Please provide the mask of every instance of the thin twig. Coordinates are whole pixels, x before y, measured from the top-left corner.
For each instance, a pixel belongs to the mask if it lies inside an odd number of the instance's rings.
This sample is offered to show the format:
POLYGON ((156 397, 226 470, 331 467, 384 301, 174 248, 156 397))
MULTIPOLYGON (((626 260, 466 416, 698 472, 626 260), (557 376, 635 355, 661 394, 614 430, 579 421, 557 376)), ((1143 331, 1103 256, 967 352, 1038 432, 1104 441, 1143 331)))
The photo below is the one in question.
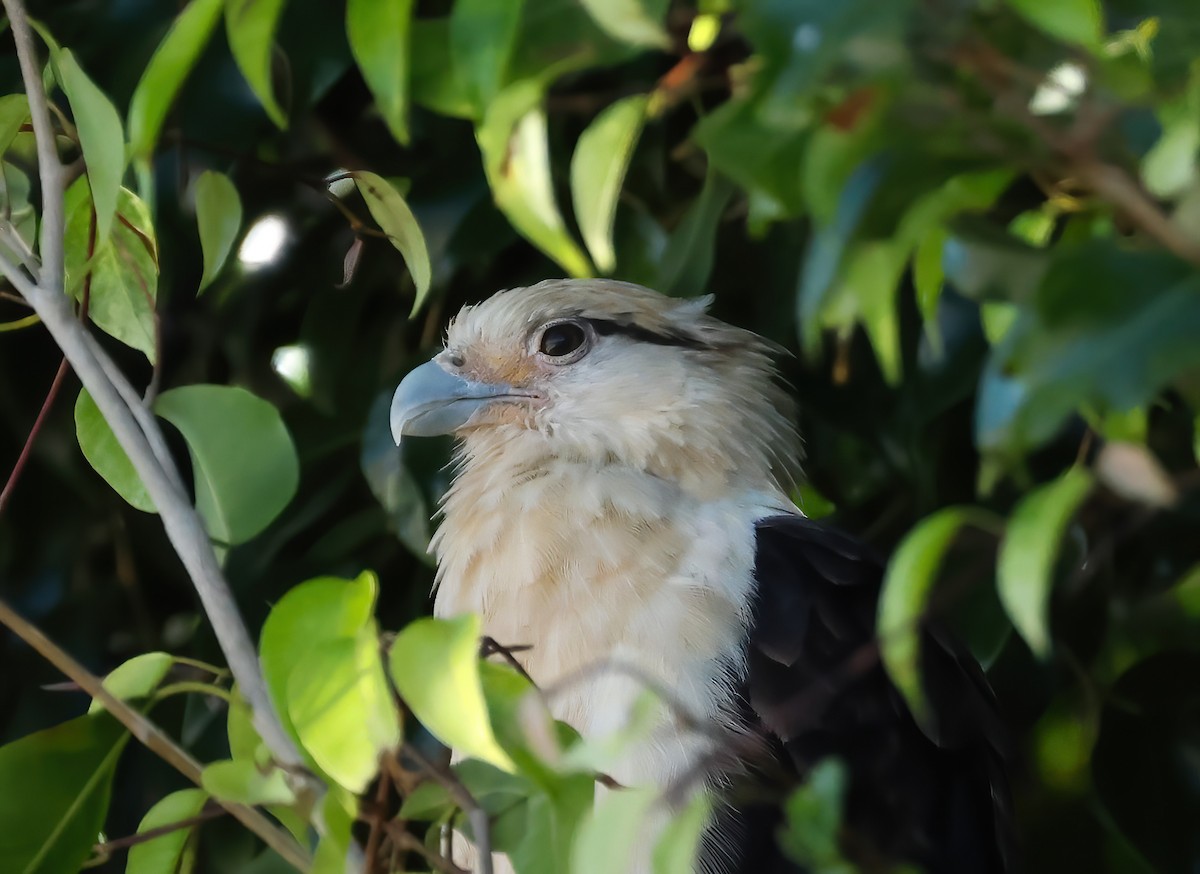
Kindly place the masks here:
POLYGON ((10 499, 14 489, 31 455, 33 446, 45 422, 70 368, 65 356, 61 361, 40 409, 16 462, 0 494, 0 514, 2 514, 10 499))
POLYGON ((1200 241, 1191 238, 1180 229, 1125 171, 1113 165, 1096 162, 1090 162, 1073 168, 1080 181, 1093 191, 1124 211, 1134 223, 1176 256, 1200 267, 1200 241))
MULTIPOLYGON (((95 699, 131 732, 132 736, 196 785, 201 785, 202 765, 140 712, 114 696, 103 686, 103 682, 0 599, 0 623, 14 632, 18 637, 95 699)), ((305 852, 288 833, 277 827, 265 816, 254 808, 221 801, 221 805, 297 870, 307 873, 311 864, 305 852)))
POLYGON ((465 812, 472 831, 473 842, 478 854, 478 865, 476 874, 493 874, 493 868, 489 818, 487 813, 453 771, 435 766, 417 748, 405 743, 401 749, 404 755, 416 762, 427 775, 445 788, 454 802, 465 812))
POLYGON ((386 804, 389 797, 391 786, 390 771, 383 767, 380 773, 375 796, 375 805, 370 817, 370 830, 364 851, 366 859, 366 867, 365 874, 375 874, 378 870, 378 858, 387 818, 386 804))
POLYGON ((451 860, 440 854, 432 851, 417 837, 409 832, 399 823, 389 822, 385 826, 389 838, 397 848, 418 853, 430 866, 441 874, 471 874, 467 870, 460 867, 451 860))
POLYGON ((176 831, 197 825, 224 815, 227 811, 214 802, 211 806, 202 810, 199 814, 118 839, 109 840, 94 846, 92 854, 107 856, 116 850, 126 849, 176 831))

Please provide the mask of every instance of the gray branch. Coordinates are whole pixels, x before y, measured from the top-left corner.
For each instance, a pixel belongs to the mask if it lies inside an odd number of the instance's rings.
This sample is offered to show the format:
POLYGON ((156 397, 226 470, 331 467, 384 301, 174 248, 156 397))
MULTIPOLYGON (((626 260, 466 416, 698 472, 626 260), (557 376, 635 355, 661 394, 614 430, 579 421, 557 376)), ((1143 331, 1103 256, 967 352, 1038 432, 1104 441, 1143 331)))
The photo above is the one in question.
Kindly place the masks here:
POLYGON ((63 173, 28 17, 21 0, 1 0, 10 20, 28 100, 37 148, 42 197, 41 268, 32 280, 16 265, 0 258, 0 271, 34 309, 87 389, 141 478, 162 519, 167 534, 190 577, 240 690, 252 708, 255 726, 276 760, 297 775, 305 774, 302 757, 274 711, 254 648, 201 520, 193 508, 153 415, 143 407, 133 386, 106 356, 74 313, 64 289, 63 173))

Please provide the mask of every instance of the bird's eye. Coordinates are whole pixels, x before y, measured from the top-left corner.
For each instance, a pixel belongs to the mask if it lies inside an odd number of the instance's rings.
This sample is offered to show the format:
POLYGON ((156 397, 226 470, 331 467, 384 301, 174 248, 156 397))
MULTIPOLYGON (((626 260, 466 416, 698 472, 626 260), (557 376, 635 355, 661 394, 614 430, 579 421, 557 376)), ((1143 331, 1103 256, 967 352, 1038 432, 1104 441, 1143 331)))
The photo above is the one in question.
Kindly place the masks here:
POLYGON ((547 327, 541 337, 539 348, 540 352, 550 357, 559 358, 567 356, 581 348, 586 341, 586 333, 581 326, 572 322, 563 322, 547 327))

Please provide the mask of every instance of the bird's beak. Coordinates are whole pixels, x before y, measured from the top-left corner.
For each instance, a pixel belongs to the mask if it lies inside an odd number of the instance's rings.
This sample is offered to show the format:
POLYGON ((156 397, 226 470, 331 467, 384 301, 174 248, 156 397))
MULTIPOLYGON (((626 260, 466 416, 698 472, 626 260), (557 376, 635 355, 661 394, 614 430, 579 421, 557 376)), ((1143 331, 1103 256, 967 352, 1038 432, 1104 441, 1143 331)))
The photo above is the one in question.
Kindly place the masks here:
POLYGON ((412 370, 401 382, 394 395, 390 412, 390 422, 393 436, 398 446, 403 436, 432 436, 450 434, 468 423, 477 412, 492 402, 501 398, 520 398, 530 395, 506 384, 490 384, 469 380, 448 371, 435 359, 412 370))

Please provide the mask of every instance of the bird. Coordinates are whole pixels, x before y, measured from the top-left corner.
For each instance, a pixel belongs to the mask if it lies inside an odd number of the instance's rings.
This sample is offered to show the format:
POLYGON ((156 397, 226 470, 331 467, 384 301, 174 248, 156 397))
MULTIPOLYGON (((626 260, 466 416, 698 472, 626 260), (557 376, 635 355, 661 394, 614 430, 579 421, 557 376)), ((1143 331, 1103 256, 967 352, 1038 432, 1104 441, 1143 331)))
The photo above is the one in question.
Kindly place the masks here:
POLYGON ((946 632, 931 625, 923 633, 922 666, 930 714, 919 723, 879 663, 874 619, 884 564, 853 537, 808 519, 790 496, 801 475, 802 447, 796 428, 796 404, 777 370, 782 347, 707 313, 712 297, 672 298, 636 284, 606 279, 554 279, 499 292, 460 311, 448 324, 443 350, 405 376, 393 395, 389 419, 395 439, 450 434, 457 438, 454 478, 441 503, 441 521, 430 546, 437 559, 433 613, 441 617, 478 613, 485 636, 521 647, 519 662, 536 684, 559 684, 552 712, 589 739, 619 730, 648 684, 668 691, 676 722, 625 753, 607 775, 619 786, 671 787, 694 778, 717 802, 696 869, 707 874, 765 874, 806 871, 777 845, 782 794, 831 756, 842 764, 847 782, 840 841, 846 857, 868 872, 906 863, 932 874, 991 874, 1014 869, 1003 721, 981 668, 946 632))

